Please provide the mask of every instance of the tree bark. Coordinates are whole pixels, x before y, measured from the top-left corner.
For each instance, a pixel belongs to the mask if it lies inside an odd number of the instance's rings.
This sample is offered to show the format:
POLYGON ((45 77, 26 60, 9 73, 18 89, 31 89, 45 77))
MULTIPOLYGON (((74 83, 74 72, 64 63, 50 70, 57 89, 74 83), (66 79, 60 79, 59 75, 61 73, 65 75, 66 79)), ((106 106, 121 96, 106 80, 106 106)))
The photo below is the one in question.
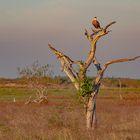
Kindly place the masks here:
POLYGON ((95 129, 97 127, 97 123, 96 112, 96 96, 92 97, 90 97, 88 102, 86 116, 86 121, 87 129, 92 129, 90 128, 95 129))

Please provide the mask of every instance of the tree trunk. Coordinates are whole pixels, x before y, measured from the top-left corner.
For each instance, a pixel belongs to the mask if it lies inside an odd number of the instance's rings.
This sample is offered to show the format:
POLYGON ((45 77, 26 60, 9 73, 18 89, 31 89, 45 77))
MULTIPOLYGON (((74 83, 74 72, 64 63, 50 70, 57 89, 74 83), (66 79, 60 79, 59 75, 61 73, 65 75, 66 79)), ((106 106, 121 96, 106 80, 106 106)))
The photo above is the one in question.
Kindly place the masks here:
POLYGON ((94 96, 90 97, 88 103, 87 107, 86 120, 87 129, 95 129, 97 126, 96 109, 96 96, 92 97, 94 96))

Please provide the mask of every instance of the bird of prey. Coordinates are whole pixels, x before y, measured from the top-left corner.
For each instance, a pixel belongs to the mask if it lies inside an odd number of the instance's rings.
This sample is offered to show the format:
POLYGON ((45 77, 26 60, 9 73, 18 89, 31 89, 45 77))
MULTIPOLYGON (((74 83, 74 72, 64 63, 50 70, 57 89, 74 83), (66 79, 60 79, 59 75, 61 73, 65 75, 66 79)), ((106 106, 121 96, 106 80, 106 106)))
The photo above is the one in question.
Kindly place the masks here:
POLYGON ((98 22, 97 17, 94 17, 92 21, 93 26, 97 29, 101 29, 99 21, 98 22))

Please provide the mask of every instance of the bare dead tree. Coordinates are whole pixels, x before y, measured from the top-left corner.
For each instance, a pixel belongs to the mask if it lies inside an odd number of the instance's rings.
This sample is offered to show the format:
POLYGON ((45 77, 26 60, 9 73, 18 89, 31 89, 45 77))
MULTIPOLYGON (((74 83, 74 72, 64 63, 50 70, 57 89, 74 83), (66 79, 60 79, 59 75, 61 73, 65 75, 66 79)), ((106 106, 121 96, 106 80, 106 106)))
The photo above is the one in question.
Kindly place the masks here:
POLYGON ((27 67, 20 69, 22 68, 18 68, 18 72, 21 77, 25 79, 28 83, 28 88, 35 92, 37 97, 33 98, 30 96, 28 100, 24 103, 26 104, 35 103, 41 104, 39 103, 46 103, 48 102, 47 95, 47 89, 48 89, 47 85, 43 83, 43 77, 44 79, 47 75, 51 75, 52 72, 50 68, 51 66, 49 64, 41 66, 38 61, 36 61, 30 66, 32 67, 27 67))
POLYGON ((104 36, 108 34, 110 32, 108 29, 110 26, 116 23, 117 22, 113 21, 103 28, 98 30, 94 29, 92 29, 92 33, 90 34, 85 28, 85 35, 90 44, 90 51, 89 53, 86 61, 75 61, 63 53, 59 51, 53 47, 49 43, 48 45, 51 50, 60 62, 61 64, 62 69, 66 74, 72 82, 77 90, 80 91, 81 94, 80 94, 85 104, 86 108, 86 125, 87 129, 96 128, 97 124, 96 111, 96 100, 100 87, 101 83, 104 73, 108 66, 115 63, 119 63, 124 62, 133 61, 140 57, 140 56, 138 56, 131 58, 121 59, 113 60, 109 61, 102 66, 101 65, 99 61, 97 59, 95 53, 96 55, 96 45, 99 39, 104 36), (87 78, 87 70, 91 64, 94 64, 95 68, 96 68, 97 72, 96 78, 91 81, 87 78), (73 65, 78 65, 78 73, 76 69, 74 69, 73 65))

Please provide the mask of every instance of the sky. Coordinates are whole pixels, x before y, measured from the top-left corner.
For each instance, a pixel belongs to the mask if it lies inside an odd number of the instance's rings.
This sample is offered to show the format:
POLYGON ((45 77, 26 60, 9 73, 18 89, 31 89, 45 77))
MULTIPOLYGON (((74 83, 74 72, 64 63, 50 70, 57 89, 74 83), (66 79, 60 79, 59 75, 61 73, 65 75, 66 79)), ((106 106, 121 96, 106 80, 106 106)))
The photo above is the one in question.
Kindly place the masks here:
MULTIPOLYGON (((85 28, 90 31, 92 26, 91 22, 93 17, 97 16, 103 28, 106 25, 110 22, 114 20, 118 22, 110 27, 111 31, 109 34, 100 39, 97 45, 97 52, 96 56, 101 62, 103 64, 108 61, 114 59, 131 57, 135 56, 140 55, 140 0, 0 0, 0 68, 0 77, 10 78, 14 78, 18 77, 17 67, 23 67, 32 65, 37 59, 42 65, 48 64, 52 64, 54 73, 56 75, 65 75, 60 69, 60 65, 56 58, 51 52, 48 47, 48 43, 52 44, 56 48, 72 58, 74 60, 86 60, 90 47, 89 43, 84 35, 85 28)), ((116 64, 109 66, 105 74, 105 77, 120 77, 135 78, 140 79, 140 59, 135 61, 126 63, 116 64)), ((96 76, 96 69, 92 65, 87 74, 91 76, 96 76)))

